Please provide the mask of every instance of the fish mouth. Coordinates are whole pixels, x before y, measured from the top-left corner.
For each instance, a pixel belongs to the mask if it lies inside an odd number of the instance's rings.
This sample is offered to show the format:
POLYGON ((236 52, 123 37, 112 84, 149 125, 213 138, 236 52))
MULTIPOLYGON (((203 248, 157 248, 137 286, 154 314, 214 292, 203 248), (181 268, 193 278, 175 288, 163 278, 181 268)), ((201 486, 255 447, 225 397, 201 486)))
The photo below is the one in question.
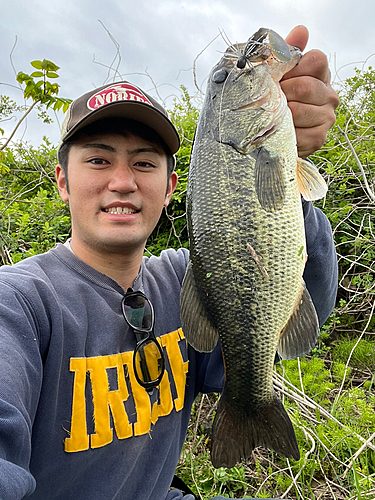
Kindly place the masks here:
POLYGON ((271 94, 267 94, 267 95, 259 99, 234 109, 231 110, 235 112, 238 111, 245 111, 248 109, 256 109, 262 106, 269 98, 269 95, 271 94))
POLYGON ((270 135, 274 133, 277 129, 276 125, 274 125, 272 126, 264 131, 263 131, 258 135, 251 141, 251 144, 253 144, 261 140, 263 140, 270 135))
POLYGON ((259 143, 263 141, 269 136, 277 131, 278 126, 274 124, 270 127, 266 129, 261 130, 259 134, 252 139, 244 140, 239 144, 232 140, 224 141, 225 140, 218 141, 223 144, 227 144, 232 147, 238 152, 245 155, 247 154, 255 148, 259 147, 259 143))

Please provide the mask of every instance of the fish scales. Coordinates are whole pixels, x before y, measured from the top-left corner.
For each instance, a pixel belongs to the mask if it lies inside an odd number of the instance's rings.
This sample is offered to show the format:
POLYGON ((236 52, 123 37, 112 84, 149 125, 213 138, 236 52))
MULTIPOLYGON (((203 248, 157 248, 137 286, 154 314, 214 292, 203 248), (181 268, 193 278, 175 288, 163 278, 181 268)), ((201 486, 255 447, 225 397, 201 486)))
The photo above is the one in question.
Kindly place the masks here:
POLYGON ((187 197, 187 213, 190 247, 190 261, 181 292, 181 308, 182 324, 187 340, 200 351, 213 350, 219 335, 225 366, 225 385, 213 426, 211 457, 214 466, 234 466, 236 462, 249 456, 253 448, 261 445, 274 449, 288 457, 299 458, 299 453, 292 425, 282 405, 275 395, 272 380, 273 365, 277 348, 286 358, 305 353, 314 345, 318 330, 316 313, 302 279, 306 256, 304 225, 298 178, 298 162, 292 117, 278 83, 281 76, 298 62, 301 53, 296 49, 291 50, 291 61, 282 62, 271 56, 271 60, 250 64, 242 68, 236 68, 237 55, 244 44, 229 49, 210 75, 206 96, 198 123, 191 161, 187 197), (305 340, 297 338, 304 328, 307 332, 305 340), (285 330, 285 342, 279 344, 280 334, 285 330))
MULTIPOLYGON (((272 394, 272 367, 279 335, 295 305, 294 291, 298 291, 304 263, 297 251, 304 245, 303 219, 300 200, 295 196, 286 196, 286 209, 275 216, 260 211, 248 194, 255 191, 253 178, 241 169, 241 176, 234 167, 234 190, 228 190, 225 164, 211 157, 211 162, 218 166, 217 177, 208 177, 206 171, 198 172, 196 181, 204 186, 199 197, 203 202, 196 207, 199 217, 208 211, 212 213, 211 223, 198 229, 191 249, 193 262, 198 264, 196 279, 201 285, 207 310, 211 311, 219 330, 228 330, 238 333, 221 338, 226 367, 227 378, 242 373, 243 367, 238 361, 242 356, 246 365, 254 359, 254 366, 264 366, 263 358, 267 359, 267 369, 258 370, 251 381, 241 377, 246 387, 253 386, 255 390, 245 391, 252 397, 258 397, 258 393, 272 394), (269 278, 263 276, 246 246, 251 242, 268 274, 269 278), (261 343, 260 339, 269 334, 269 325, 273 325, 274 336, 273 343, 261 343), (294 238, 291 246, 289 240, 292 232, 298 233, 298 238, 294 238), (248 327, 253 329, 255 335, 248 336, 248 327), (293 258, 282 258, 286 250, 293 258), (264 382, 264 373, 270 374, 266 385, 264 382), (286 282, 294 293, 287 293, 286 282), (213 212, 211 206, 216 206, 218 211, 213 212), (300 267, 300 272, 296 274, 295 267, 300 267), (290 212, 294 215, 291 221, 290 212)), ((196 151, 198 160, 205 163, 206 147, 202 141, 202 153, 196 151)), ((251 409, 249 402, 242 398, 246 407, 251 409)), ((237 158, 229 159, 235 167, 237 158)), ((244 388, 239 386, 240 393, 245 394, 244 388)), ((231 154, 230 147, 222 146, 228 149, 227 156, 231 154)), ((250 157, 247 161, 254 164, 255 160, 250 157)))

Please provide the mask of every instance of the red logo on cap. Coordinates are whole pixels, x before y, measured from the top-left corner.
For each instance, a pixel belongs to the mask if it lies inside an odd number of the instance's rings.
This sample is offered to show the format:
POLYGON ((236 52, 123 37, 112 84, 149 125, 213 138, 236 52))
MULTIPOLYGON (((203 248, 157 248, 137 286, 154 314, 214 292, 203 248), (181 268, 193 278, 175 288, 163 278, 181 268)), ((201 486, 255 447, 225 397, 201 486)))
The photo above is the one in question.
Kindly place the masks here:
POLYGON ((133 101, 142 102, 152 106, 152 104, 142 92, 141 90, 130 84, 126 84, 122 83, 120 84, 115 84, 108 87, 95 94, 88 100, 87 105, 89 109, 94 110, 100 107, 100 106, 119 101, 133 101))

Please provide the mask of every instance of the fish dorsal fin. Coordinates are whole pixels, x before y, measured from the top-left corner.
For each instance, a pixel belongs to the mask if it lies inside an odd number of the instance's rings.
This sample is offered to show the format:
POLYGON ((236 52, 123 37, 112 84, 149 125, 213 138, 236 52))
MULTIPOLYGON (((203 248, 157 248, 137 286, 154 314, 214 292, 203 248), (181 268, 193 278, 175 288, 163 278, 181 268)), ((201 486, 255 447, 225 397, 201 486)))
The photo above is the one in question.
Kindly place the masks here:
POLYGON ((181 311, 181 316, 182 328, 185 336, 190 345, 200 352, 212 352, 218 341, 218 331, 211 323, 206 315, 199 296, 192 271, 191 262, 189 262, 182 285, 180 301, 181 311))
POLYGON ((280 337, 277 350, 282 359, 292 359, 307 354, 315 346, 319 331, 319 326, 317 314, 310 295, 305 286, 305 284, 302 280, 300 292, 297 299, 294 311, 282 331, 280 337))
POLYGON ((261 146, 258 151, 255 167, 255 186, 258 199, 261 206, 267 212, 273 212, 282 208, 285 200, 285 183, 283 167, 283 158, 277 154, 271 155, 267 149, 261 146))
POLYGON ((326 195, 328 188, 324 179, 319 172, 315 165, 308 161, 298 158, 297 165, 297 178, 299 190, 305 200, 310 201, 318 200, 322 198, 326 195))

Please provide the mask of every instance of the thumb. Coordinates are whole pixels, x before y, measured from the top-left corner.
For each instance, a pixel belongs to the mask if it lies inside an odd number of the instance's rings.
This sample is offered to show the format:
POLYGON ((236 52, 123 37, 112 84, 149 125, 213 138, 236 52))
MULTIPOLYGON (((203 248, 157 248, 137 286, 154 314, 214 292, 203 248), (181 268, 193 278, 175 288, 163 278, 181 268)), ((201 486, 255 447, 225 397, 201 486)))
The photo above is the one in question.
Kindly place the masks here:
POLYGON ((309 33, 306 27, 302 25, 299 25, 292 29, 291 31, 285 39, 286 43, 290 45, 298 47, 302 52, 304 50, 306 46, 308 41, 309 33))

